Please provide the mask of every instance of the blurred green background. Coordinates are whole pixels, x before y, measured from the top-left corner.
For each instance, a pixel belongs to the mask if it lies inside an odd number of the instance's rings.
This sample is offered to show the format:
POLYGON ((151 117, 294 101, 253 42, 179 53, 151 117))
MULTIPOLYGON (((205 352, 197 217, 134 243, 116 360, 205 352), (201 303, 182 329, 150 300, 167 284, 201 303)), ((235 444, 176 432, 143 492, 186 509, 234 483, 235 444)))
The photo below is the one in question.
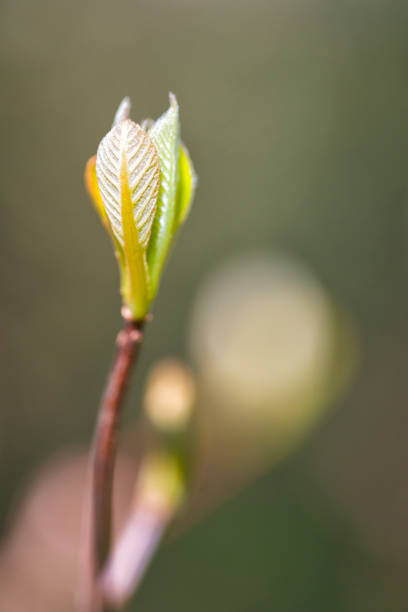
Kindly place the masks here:
POLYGON ((167 107, 168 90, 176 92, 181 108, 182 135, 192 154, 200 180, 193 211, 175 247, 160 290, 139 369, 127 405, 126 420, 135 419, 141 382, 151 363, 169 353, 188 358, 188 319, 202 279, 228 257, 256 250, 283 249, 311 267, 333 297, 354 319, 360 341, 361 367, 349 394, 288 459, 193 529, 161 550, 140 592, 135 610, 155 611, 400 612, 407 610, 408 532, 408 422, 406 380, 408 357, 407 274, 408 4, 401 0, 275 0, 198 0, 90 1, 3 0, 0 5, 1 125, 0 166, 1 298, 0 514, 2 531, 6 533, 16 501, 37 467, 62 446, 88 443, 116 332, 120 324, 117 270, 111 248, 83 188, 83 167, 110 126, 115 109, 124 95, 132 96, 134 120, 159 116, 167 107))

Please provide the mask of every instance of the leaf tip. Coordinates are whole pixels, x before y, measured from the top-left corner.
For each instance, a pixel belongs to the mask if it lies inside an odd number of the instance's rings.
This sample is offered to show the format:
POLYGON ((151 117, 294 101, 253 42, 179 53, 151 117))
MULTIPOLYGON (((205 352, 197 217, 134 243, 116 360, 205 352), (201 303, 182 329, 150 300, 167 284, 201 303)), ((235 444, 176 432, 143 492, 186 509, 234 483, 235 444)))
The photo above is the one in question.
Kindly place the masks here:
POLYGON ((126 95, 121 102, 115 114, 114 119, 112 126, 113 127, 125 119, 129 119, 131 108, 131 103, 130 98, 126 95))
POLYGON ((169 92, 169 98, 170 106, 174 111, 178 112, 179 107, 175 94, 171 92, 169 92))

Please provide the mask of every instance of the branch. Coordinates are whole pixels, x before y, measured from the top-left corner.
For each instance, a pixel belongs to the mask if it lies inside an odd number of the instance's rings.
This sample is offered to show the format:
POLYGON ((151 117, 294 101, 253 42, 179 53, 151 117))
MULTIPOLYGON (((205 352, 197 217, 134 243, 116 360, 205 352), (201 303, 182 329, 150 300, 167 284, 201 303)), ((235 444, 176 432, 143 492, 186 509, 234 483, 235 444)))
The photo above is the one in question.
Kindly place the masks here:
POLYGON ((88 511, 89 529, 86 530, 90 548, 87 552, 88 561, 83 569, 89 572, 82 594, 81 610, 88 612, 107 612, 102 603, 96 587, 97 581, 108 557, 111 542, 112 522, 112 502, 113 476, 116 454, 117 434, 123 401, 133 364, 138 355, 143 338, 143 329, 145 321, 136 321, 129 318, 127 310, 123 309, 122 313, 125 321, 124 327, 119 333, 116 340, 116 351, 111 369, 100 405, 90 461, 90 493, 88 511))

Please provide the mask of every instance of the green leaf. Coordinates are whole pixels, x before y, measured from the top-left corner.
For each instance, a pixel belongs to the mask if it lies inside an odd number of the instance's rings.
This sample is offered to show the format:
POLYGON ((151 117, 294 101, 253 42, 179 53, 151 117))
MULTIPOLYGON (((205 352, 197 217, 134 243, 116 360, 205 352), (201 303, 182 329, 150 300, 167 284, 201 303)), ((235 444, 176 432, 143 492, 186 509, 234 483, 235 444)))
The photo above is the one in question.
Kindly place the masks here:
POLYGON ((149 306, 148 286, 149 288, 146 260, 146 249, 150 236, 156 209, 160 180, 160 165, 157 151, 150 137, 136 124, 127 118, 117 123, 101 142, 98 148, 96 163, 96 174, 101 197, 114 236, 123 248, 127 274, 127 280, 124 297, 135 319, 143 318, 146 314, 149 306))
POLYGON ((158 119, 148 133, 156 147, 160 161, 160 188, 156 214, 153 225, 147 255, 150 283, 150 299, 154 298, 157 292, 162 269, 172 241, 175 223, 178 174, 179 140, 179 119, 178 106, 175 96, 170 93, 170 108, 158 119))
POLYGON ((187 149, 183 143, 181 143, 179 157, 179 177, 177 191, 177 200, 175 222, 175 230, 185 221, 188 216, 194 196, 197 182, 197 177, 189 154, 187 149))

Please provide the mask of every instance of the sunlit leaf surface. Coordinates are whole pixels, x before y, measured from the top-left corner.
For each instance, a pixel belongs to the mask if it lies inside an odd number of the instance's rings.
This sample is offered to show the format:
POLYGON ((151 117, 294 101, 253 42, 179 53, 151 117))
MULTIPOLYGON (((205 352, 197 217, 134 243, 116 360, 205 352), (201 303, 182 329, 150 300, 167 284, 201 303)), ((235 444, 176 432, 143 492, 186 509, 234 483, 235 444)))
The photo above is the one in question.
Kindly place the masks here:
POLYGON ((157 213, 154 221, 147 255, 147 259, 151 284, 150 289, 152 298, 156 294, 162 267, 170 246, 173 234, 176 205, 178 170, 179 140, 179 119, 178 106, 175 96, 170 95, 170 108, 156 122, 150 130, 149 134, 157 149, 159 155, 161 171, 160 178, 161 182, 157 208, 157 213))
POLYGON ((107 216, 97 182, 96 171, 96 155, 93 155, 88 161, 85 168, 85 174, 84 176, 86 188, 105 228, 110 232, 110 227, 109 220, 107 216))
POLYGON ((142 128, 127 118, 117 124, 103 139, 98 148, 96 164, 96 173, 99 187, 106 213, 109 219, 114 236, 123 247, 127 264, 129 277, 127 302, 135 317, 145 316, 147 307, 148 280, 145 259, 145 252, 149 239, 155 213, 160 181, 160 168, 158 154, 152 141, 142 128))
POLYGON ((179 176, 177 192, 177 200, 175 224, 175 229, 185 221, 190 211, 191 204, 193 200, 197 181, 196 175, 190 156, 186 147, 182 144, 180 145, 179 162, 179 176))
POLYGON ((126 191, 129 190, 138 239, 141 245, 146 248, 149 238, 156 207, 157 196, 159 187, 159 162, 156 150, 149 136, 136 124, 129 120, 125 120, 116 125, 105 137, 101 142, 98 149, 96 165, 96 171, 99 187, 108 217, 115 235, 123 245, 124 239, 124 216, 126 200, 126 191))

